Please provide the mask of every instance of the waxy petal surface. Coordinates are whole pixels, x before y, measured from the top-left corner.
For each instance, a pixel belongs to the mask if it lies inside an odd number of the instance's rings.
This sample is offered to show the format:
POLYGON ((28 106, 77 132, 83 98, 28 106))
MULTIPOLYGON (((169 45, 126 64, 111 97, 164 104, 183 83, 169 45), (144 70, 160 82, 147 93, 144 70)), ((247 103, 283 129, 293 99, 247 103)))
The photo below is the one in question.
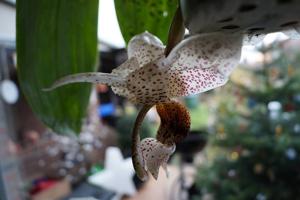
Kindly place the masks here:
POLYGON ((142 158, 145 165, 145 170, 150 172, 152 176, 156 179, 158 178, 159 170, 160 166, 164 166, 165 169, 170 156, 174 153, 175 149, 175 145, 168 146, 161 143, 155 139, 153 138, 144 138, 139 145, 139 152, 142 158))
POLYGON ((130 40, 128 46, 128 57, 130 58, 134 57, 137 58, 140 67, 144 66, 145 65, 150 62, 154 61, 158 59, 164 55, 164 46, 160 40, 156 37, 148 32, 144 32, 144 33, 137 35, 130 40))
POLYGON ((221 86, 227 82, 229 76, 238 64, 240 59, 242 42, 242 35, 234 35, 215 33, 208 35, 206 34, 193 36, 183 41, 174 48, 167 58, 172 63, 171 68, 168 72, 168 96, 171 97, 185 96, 200 93, 221 86))

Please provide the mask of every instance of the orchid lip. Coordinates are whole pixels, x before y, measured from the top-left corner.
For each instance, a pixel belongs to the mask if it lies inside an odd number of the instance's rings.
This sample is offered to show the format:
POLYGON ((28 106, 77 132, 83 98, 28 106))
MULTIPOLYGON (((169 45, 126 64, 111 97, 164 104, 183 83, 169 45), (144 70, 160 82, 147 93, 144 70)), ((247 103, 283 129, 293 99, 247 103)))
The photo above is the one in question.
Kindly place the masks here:
POLYGON ((159 169, 162 165, 167 175, 167 163, 169 159, 169 158, 174 152, 176 147, 174 143, 172 146, 165 145, 153 138, 146 138, 141 141, 141 142, 138 147, 138 151, 140 156, 142 159, 142 166, 146 172, 150 173, 156 180, 158 178, 159 170, 159 169))
POLYGON ((167 176, 168 176, 167 163, 171 155, 175 152, 176 144, 182 140, 186 137, 189 131, 190 127, 190 118, 189 113, 185 106, 177 102, 171 101, 165 103, 160 103, 156 105, 156 109, 161 119, 161 123, 157 132, 156 138, 145 138, 140 141, 139 133, 139 129, 144 118, 151 106, 144 106, 139 113, 137 118, 135 124, 132 136, 133 141, 132 144, 133 164, 138 176, 142 180, 147 180, 149 177, 149 172, 155 180, 158 178, 160 166, 165 170, 167 176))

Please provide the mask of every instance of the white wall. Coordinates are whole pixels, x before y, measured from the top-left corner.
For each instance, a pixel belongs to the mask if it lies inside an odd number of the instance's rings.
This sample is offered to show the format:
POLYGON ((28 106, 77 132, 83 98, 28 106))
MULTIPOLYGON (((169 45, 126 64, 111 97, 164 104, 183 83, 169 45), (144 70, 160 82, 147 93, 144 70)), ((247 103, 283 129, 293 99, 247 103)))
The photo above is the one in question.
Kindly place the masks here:
POLYGON ((15 25, 15 17, 16 11, 15 13, 15 8, 4 3, 1 3, 0 1, 0 40, 4 40, 15 41, 15 36, 16 32, 15 25))

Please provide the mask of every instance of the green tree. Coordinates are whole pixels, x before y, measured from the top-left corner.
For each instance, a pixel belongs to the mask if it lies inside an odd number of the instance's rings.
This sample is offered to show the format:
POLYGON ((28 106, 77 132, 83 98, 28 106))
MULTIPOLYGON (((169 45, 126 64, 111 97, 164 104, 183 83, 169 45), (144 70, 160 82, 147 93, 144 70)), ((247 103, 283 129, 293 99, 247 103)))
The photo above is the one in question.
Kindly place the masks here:
POLYGON ((215 200, 293 200, 300 199, 300 192, 299 188, 300 182, 300 80, 298 64, 300 64, 300 53, 288 51, 300 43, 288 42, 274 44, 268 47, 262 47, 258 49, 264 56, 263 64, 259 67, 254 69, 249 66, 238 71, 236 76, 241 78, 235 80, 233 84, 228 84, 217 99, 221 99, 217 111, 217 118, 214 130, 215 134, 211 134, 210 141, 210 151, 214 152, 212 158, 203 166, 199 170, 197 184, 203 194, 211 194, 215 200))

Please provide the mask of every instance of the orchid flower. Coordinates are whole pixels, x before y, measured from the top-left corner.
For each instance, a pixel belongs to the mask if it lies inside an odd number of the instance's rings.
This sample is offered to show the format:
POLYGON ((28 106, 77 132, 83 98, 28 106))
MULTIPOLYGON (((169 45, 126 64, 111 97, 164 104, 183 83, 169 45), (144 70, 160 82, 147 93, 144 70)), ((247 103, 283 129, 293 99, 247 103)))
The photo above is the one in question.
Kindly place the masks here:
POLYGON ((201 34, 189 37, 175 46, 167 56, 164 55, 165 48, 161 41, 150 33, 146 32, 132 38, 128 45, 128 60, 111 72, 113 73, 102 73, 96 72, 75 74, 64 77, 56 81, 51 87, 45 90, 51 90, 66 84, 78 82, 83 82, 100 83, 110 85, 114 93, 128 98, 131 102, 144 105, 138 116, 134 128, 132 136, 132 152, 133 164, 137 174, 141 180, 147 180, 149 171, 156 180, 160 166, 166 169, 166 164, 170 156, 175 150, 175 144, 184 138, 188 132, 190 124, 188 112, 185 107, 178 103, 171 100, 172 98, 204 92, 222 85, 226 83, 230 74, 238 63, 240 58, 243 35, 239 34, 225 34, 221 33, 201 34), (146 114, 153 105, 156 105, 158 113, 161 118, 161 124, 156 138, 146 138, 140 141, 139 134, 139 129, 146 114))
POLYGON ((222 85, 226 83, 230 74, 239 61, 240 57, 242 42, 242 35, 231 35, 219 33, 207 34, 192 36, 180 42, 165 58, 164 51, 164 46, 160 40, 148 32, 146 32, 132 38, 128 45, 128 53, 129 59, 120 66, 112 71, 110 74, 97 72, 85 73, 81 73, 64 77, 56 81, 49 90, 67 84, 77 82, 87 82, 107 84, 111 86, 114 92, 129 99, 132 103, 147 105, 153 105, 160 102, 168 102, 172 98, 204 92, 222 85))

